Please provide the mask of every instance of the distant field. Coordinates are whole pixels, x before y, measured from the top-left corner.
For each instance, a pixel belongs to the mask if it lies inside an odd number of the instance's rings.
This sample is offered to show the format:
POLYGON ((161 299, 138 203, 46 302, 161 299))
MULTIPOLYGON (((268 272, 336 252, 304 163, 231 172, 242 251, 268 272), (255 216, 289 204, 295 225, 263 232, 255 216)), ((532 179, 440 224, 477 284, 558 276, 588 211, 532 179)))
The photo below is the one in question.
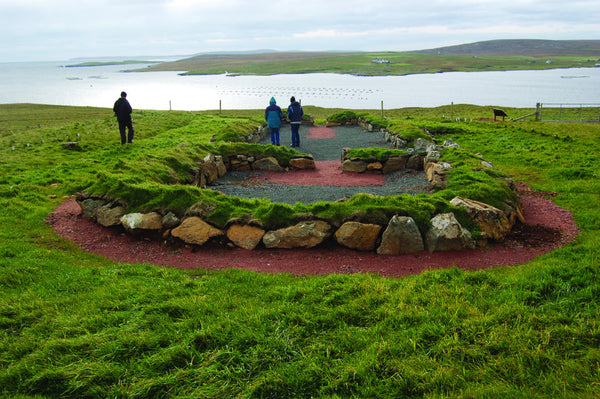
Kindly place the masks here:
POLYGON ((173 62, 162 63, 143 70, 148 71, 180 71, 186 74, 220 74, 224 73, 266 75, 289 73, 336 73, 371 76, 420 74, 459 71, 483 71, 528 70, 582 67, 594 67, 598 57, 575 55, 551 56, 553 57, 516 55, 511 56, 439 54, 407 52, 339 53, 276 53, 202 55, 173 62), (373 60, 385 60, 379 64, 373 60))
POLYGON ((158 61, 135 60, 125 60, 123 61, 108 61, 104 62, 96 61, 86 62, 68 65, 65 67, 89 67, 102 66, 121 65, 142 64, 151 63, 155 63, 158 61))

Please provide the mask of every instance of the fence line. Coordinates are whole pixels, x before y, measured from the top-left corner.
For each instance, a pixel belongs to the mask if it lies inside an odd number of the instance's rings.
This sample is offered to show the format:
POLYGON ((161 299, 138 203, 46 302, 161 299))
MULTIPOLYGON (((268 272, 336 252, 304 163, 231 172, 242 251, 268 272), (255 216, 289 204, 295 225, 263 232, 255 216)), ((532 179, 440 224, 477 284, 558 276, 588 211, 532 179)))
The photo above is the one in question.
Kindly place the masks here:
POLYGON ((581 103, 538 103, 536 107, 536 120, 544 121, 551 122, 549 121, 596 122, 600 122, 600 103, 587 104, 581 103))

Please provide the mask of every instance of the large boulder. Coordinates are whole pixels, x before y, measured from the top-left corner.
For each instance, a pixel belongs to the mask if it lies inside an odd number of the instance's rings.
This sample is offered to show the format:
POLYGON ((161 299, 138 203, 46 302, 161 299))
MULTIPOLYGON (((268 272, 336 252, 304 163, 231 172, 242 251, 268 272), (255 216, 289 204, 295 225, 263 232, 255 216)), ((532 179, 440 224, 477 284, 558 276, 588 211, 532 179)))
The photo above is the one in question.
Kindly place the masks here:
POLYGON ((217 169, 217 173, 219 178, 224 176, 227 172, 227 169, 222 156, 218 155, 219 156, 215 156, 215 164, 217 169))
POLYGON ((406 168, 408 158, 408 154, 403 154, 399 155, 393 155, 388 158, 383 167, 383 173, 385 174, 404 169, 406 168))
POLYGON ((504 212, 499 209, 487 204, 467 198, 455 197, 449 202, 455 206, 465 208, 471 218, 480 228, 485 238, 491 239, 497 241, 503 241, 505 237, 510 231, 512 226, 504 212))
POLYGON ((471 249, 475 248, 476 244, 469 231, 463 228, 452 213, 437 214, 431 221, 431 226, 426 235, 426 245, 429 252, 458 250, 471 249))
POLYGON ((428 140, 423 138, 416 138, 414 141, 414 149, 418 151, 425 150, 426 150, 430 147, 435 145, 435 144, 432 140, 428 140))
POLYGON ((186 243, 191 244, 202 245, 212 238, 224 235, 223 231, 212 226, 196 216, 185 218, 180 225, 171 231, 172 236, 180 239, 186 243))
POLYGON ((263 242, 266 248, 311 248, 320 244, 330 236, 331 225, 323 221, 304 221, 295 225, 266 233, 263 238, 263 242))
POLYGON ((132 213, 126 214, 121 217, 121 223, 126 230, 131 233, 135 233, 139 231, 157 231, 162 229, 162 216, 155 212, 151 212, 146 214, 142 213, 132 213))
POLYGON ((163 218, 162 220, 163 228, 170 229, 180 224, 180 219, 172 212, 168 212, 163 218))
POLYGON ((215 155, 208 153, 203 160, 202 169, 202 174, 205 178, 206 184, 209 184, 218 178, 219 176, 218 168, 215 159, 215 155))
POLYGON ((97 210, 107 204, 106 200, 99 199, 88 198, 77 201, 82 211, 84 218, 93 220, 95 219, 97 210))
POLYGON ((439 163, 437 162, 430 162, 426 164, 425 171, 425 178, 430 182, 434 180, 434 175, 441 175, 441 176, 445 175, 448 170, 452 168, 451 164, 444 162, 439 163))
POLYGON ((349 248, 364 251, 372 251, 375 247, 376 242, 379 236, 382 226, 374 224, 367 224, 356 222, 345 222, 334 234, 336 240, 339 244, 349 248))
POLYGON ((408 157, 406 168, 416 170, 423 170, 423 156, 422 156, 417 152, 416 152, 411 155, 408 157))
POLYGON ((369 162, 367 165, 367 171, 372 172, 381 172, 383 168, 383 166, 381 162, 377 161, 373 162, 369 162))
POLYGON ((300 157, 296 157, 298 158, 294 158, 290 159, 289 166, 298 169, 315 169, 316 167, 314 159, 310 158, 300 157))
POLYGON ((381 243, 376 252, 382 255, 395 255, 419 252, 424 250, 423 240, 420 232, 414 220, 410 217, 395 215, 389 222, 382 236, 381 243))
POLYGON ((265 234, 265 230, 255 226, 248 225, 232 224, 228 229, 226 234, 229 240, 239 247, 246 249, 251 250, 255 249, 262 239, 265 234))
POLYGON ((426 180, 430 181, 432 189, 442 189, 446 187, 445 175, 447 171, 452 168, 451 164, 443 162, 430 162, 426 164, 425 171, 425 176, 426 180))
POLYGON ((284 172, 286 170, 281 167, 276 158, 272 157, 267 157, 255 161, 252 165, 253 170, 260 170, 280 172, 284 172))
POLYGON ((354 160, 348 159, 344 161, 343 160, 342 169, 344 171, 362 173, 366 171, 367 169, 367 164, 365 161, 361 160, 354 160))
POLYGON ((107 227, 116 226, 121 224, 121 219, 125 213, 125 207, 120 206, 113 207, 109 204, 104 206, 97 209, 95 215, 97 223, 103 226, 107 227))

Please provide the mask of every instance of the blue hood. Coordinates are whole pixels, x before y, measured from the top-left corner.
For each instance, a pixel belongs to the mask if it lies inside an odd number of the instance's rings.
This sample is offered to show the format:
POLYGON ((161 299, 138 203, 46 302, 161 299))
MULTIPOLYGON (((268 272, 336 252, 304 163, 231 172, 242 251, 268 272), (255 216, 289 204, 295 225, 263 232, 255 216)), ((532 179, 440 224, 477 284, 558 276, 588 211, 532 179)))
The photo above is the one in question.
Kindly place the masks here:
POLYGON ((271 105, 275 105, 276 103, 276 101, 274 97, 271 97, 270 102, 271 105))

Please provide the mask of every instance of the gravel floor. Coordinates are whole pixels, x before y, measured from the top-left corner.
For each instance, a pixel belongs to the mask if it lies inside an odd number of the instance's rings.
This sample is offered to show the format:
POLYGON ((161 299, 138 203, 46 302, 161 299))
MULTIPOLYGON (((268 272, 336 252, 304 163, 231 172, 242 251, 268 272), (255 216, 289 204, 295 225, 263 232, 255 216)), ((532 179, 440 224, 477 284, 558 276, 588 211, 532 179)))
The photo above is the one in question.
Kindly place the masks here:
MULTIPOLYGON (((297 202, 306 203, 313 203, 319 201, 334 201, 344 198, 348 198, 359 193, 365 193, 382 196, 403 194, 402 193, 414 194, 426 192, 429 185, 422 172, 418 173, 411 170, 404 170, 388 174, 382 180, 380 175, 373 174, 373 184, 361 186, 333 186, 335 178, 335 184, 339 184, 340 179, 347 180, 350 185, 355 173, 344 172, 340 174, 332 175, 331 185, 300 185, 276 184, 268 181, 268 173, 254 172, 236 172, 230 173, 212 183, 209 187, 230 196, 236 196, 246 198, 267 198, 275 202, 293 204, 297 202)), ((341 127, 331 128, 302 126, 300 130, 300 144, 299 151, 312 154, 316 161, 328 161, 335 160, 340 161, 342 149, 346 147, 353 148, 377 147, 391 148, 380 133, 368 132, 359 127, 341 127)), ((280 134, 281 144, 289 146, 291 142, 291 134, 289 125, 282 128, 280 134)), ((270 144, 270 137, 266 136, 260 144, 270 144)))

